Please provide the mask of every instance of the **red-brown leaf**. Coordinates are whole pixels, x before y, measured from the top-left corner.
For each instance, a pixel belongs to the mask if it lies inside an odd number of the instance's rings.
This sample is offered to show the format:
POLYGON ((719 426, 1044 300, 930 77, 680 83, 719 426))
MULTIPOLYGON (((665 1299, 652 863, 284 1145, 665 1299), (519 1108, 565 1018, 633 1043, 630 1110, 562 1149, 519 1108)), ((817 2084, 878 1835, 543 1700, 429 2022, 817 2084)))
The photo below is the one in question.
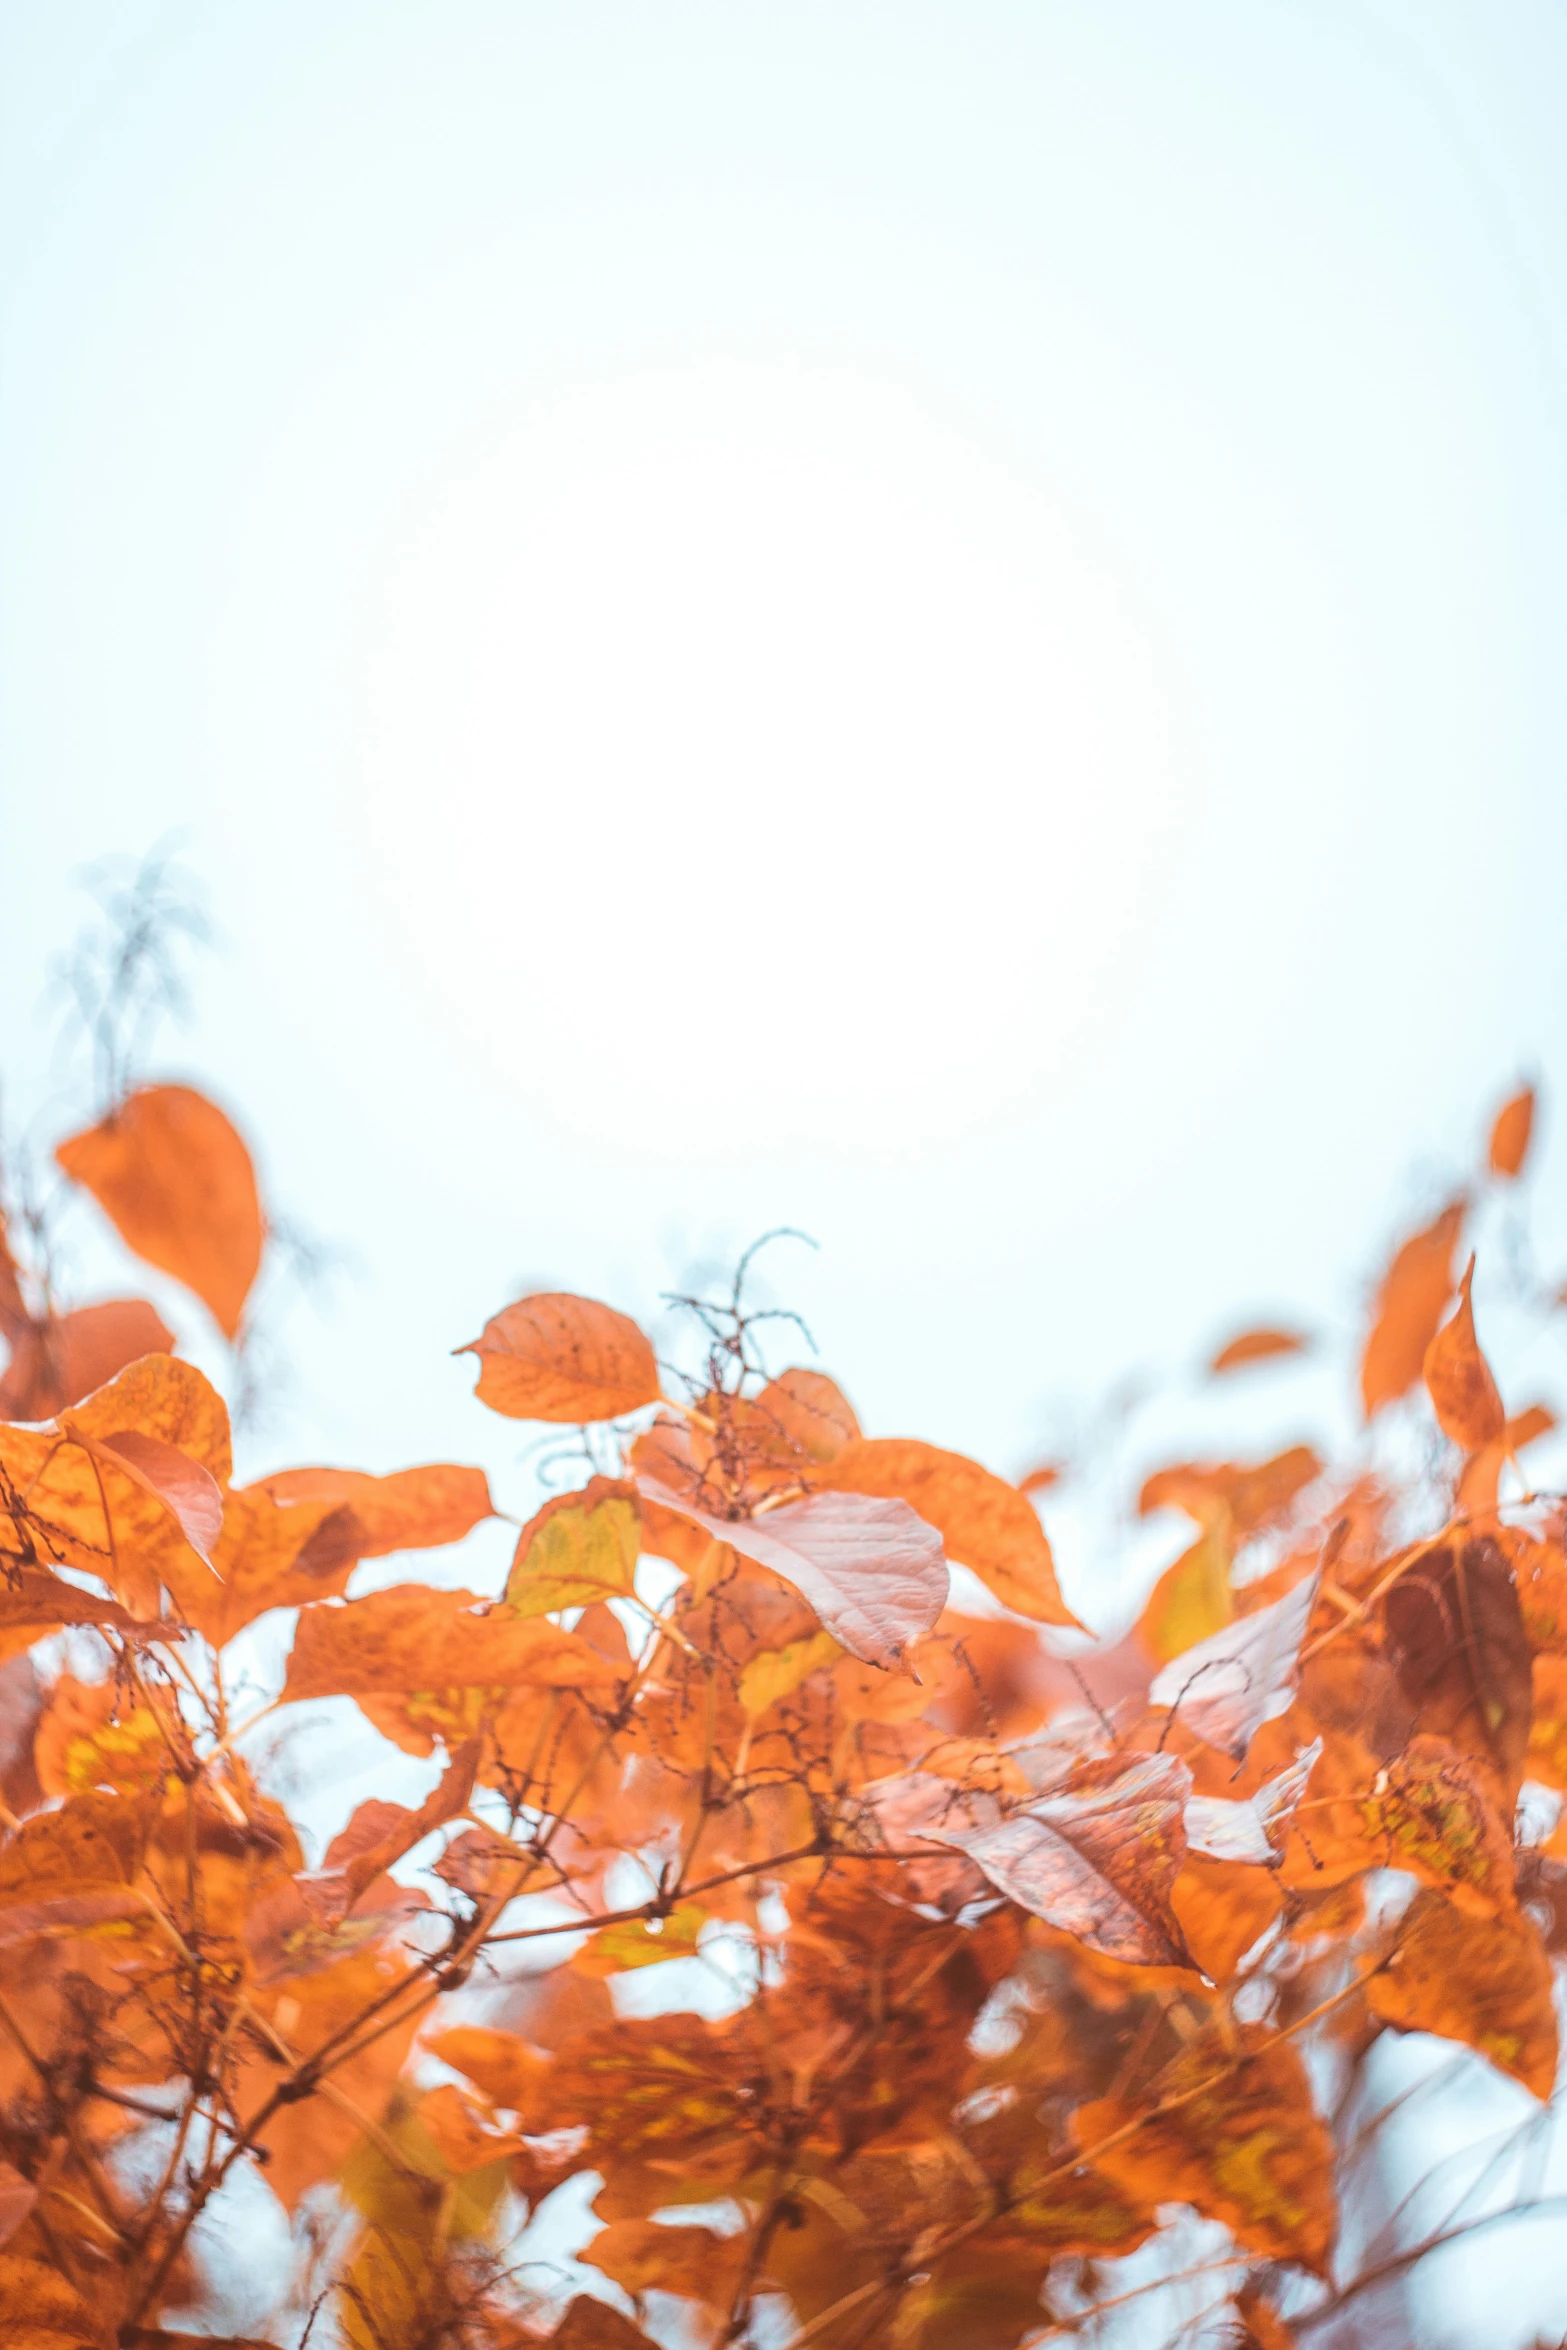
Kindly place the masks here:
POLYGON ((176 1446, 137 1429, 121 1429, 95 1440, 72 1425, 69 1413, 61 1423, 77 1443, 98 1459, 107 1453, 147 1492, 165 1506, 177 1521, 189 1544, 210 1566, 212 1550, 222 1530, 223 1503, 221 1490, 205 1466, 176 1446))
POLYGON ((171 1351, 175 1340, 150 1303, 141 1299, 116 1299, 85 1307, 43 1322, 25 1321, 11 1333, 12 1356, 0 1384, 0 1419, 40 1421, 83 1399, 139 1357, 171 1351))

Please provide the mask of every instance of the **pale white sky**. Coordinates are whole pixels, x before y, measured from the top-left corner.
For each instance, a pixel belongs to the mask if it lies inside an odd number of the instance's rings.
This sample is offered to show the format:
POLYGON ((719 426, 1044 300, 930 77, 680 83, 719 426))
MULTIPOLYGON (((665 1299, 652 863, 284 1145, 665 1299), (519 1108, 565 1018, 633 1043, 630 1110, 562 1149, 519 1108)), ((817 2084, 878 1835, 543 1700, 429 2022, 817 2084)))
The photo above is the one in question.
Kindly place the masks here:
MULTIPOLYGON (((920 1433, 1017 1469, 1057 1403, 1080 1409, 1134 1361, 1180 1367, 1254 1311, 1298 1310, 1345 1333, 1391 1234, 1473 1155, 1485 1116, 1520 1071, 1567 1095, 1567 536, 1567 17, 1557 0, 722 0, 621 4, 0 0, 0 1051, 8 1120, 52 1141, 82 1105, 52 1094, 38 990, 81 915, 74 870, 184 826, 226 938, 158 1067, 215 1084, 258 1138, 271 1199, 356 1253, 356 1277, 288 1327, 298 1378, 247 1461, 484 1459, 505 1502, 525 1500, 518 1430, 483 1413, 449 1351, 525 1285, 585 1289, 645 1316, 689 1260, 788 1221, 822 1244, 777 1266, 872 1431, 920 1433)), ((1227 1397, 1227 1443, 1319 1434, 1333 1420, 1338 1367, 1227 1397)), ((1070 1598, 1103 1623, 1130 1570, 1052 1510, 1070 1598)), ((388 1769, 330 1721, 300 1767, 338 1813, 388 1769)), ((1495 2339, 1497 2262, 1435 2278, 1443 2314, 1495 2339)), ((1567 1269, 1560 1121, 1549 1119, 1537 1185, 1547 1259, 1567 1269)), ((1554 2325, 1548 2268, 1507 2239, 1517 2335, 1554 2325)), ((493 1588, 507 1532, 491 1526, 448 1569, 493 1588)), ((174 1291, 149 1283, 203 1361, 220 1355, 174 1291)), ((110 1267, 78 1218, 84 1280, 110 1267)))
MULTIPOLYGON (((47 1040, 31 1009, 50 956, 77 921, 73 869, 186 824, 227 940, 163 1065, 214 1080, 259 1138, 272 1197, 358 1252, 358 1279, 294 1331, 301 1385, 266 1446, 364 1461, 515 1453, 445 1351, 539 1277, 644 1312, 691 1255, 787 1220, 822 1243, 786 1282, 866 1421, 1020 1464, 1050 1398, 1095 1392, 1132 1359, 1178 1362, 1256 1307, 1347 1320, 1389 1234, 1521 1068, 1567 1079, 1563 418, 1567 381, 1567 21, 1557 5, 1000 4, 582 5, 13 5, 0 6, 0 1017, 14 1118, 40 1096, 47 1040)), ((1546 1131, 1541 1202, 1565 1257, 1558 1134, 1546 1131)))

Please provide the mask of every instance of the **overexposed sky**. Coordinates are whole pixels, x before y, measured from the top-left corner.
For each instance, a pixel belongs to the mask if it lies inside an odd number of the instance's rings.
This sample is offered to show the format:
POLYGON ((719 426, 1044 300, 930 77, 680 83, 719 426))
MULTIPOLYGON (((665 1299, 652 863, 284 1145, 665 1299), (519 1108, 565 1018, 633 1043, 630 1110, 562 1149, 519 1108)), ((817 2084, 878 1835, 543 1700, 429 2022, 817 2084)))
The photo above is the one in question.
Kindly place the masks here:
MULTIPOLYGON (((1132 1359, 1178 1362, 1256 1307, 1347 1320, 1387 1238, 1520 1070, 1567 1082, 1567 576, 1562 425, 1567 408, 1567 21, 1556 4, 920 4, 402 5, 7 4, 0 6, 0 1028, 12 1127, 46 1091, 48 1034, 32 1004, 79 912, 72 872, 185 825, 226 939, 159 1066, 212 1080, 258 1138, 273 1199, 357 1253, 357 1275, 293 1332, 300 1379, 266 1445, 365 1462, 515 1452, 445 1352, 528 1282, 586 1289, 641 1314, 692 1258, 788 1221, 822 1244, 778 1272, 867 1421, 1020 1465, 1052 1399, 1095 1392, 1132 1359)), ((1544 1225, 1567 1257, 1555 1123, 1542 1158, 1544 1225)))

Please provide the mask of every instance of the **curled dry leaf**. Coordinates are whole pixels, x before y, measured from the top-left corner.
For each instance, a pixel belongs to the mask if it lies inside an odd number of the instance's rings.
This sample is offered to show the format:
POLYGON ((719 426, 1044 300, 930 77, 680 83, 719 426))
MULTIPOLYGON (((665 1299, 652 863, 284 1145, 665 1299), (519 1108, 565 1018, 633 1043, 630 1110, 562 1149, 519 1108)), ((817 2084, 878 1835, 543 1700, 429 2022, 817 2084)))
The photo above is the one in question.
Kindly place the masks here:
POLYGON ((1526 1087, 1510 1099, 1497 1114, 1491 1130, 1488 1148, 1488 1163, 1492 1174, 1505 1179, 1514 1179, 1520 1174, 1527 1155, 1532 1133, 1536 1100, 1534 1088, 1526 1087))
POLYGON ((1259 1362, 1302 1353, 1310 1342, 1298 1332, 1276 1327, 1257 1327, 1237 1334, 1216 1352, 1208 1365, 1210 1376, 1222 1376, 1259 1362))
POLYGON ((254 1170, 248 1150, 230 1120, 212 1101, 188 1087, 168 1084, 134 1091, 101 1123, 60 1143, 55 1156, 66 1175, 92 1193, 134 1254, 180 1281, 206 1304, 227 1337, 235 1338, 261 1259, 264 1229, 254 1170))
POLYGON ((1453 1288, 1452 1262, 1467 1204, 1461 1196, 1447 1206, 1432 1224, 1408 1238, 1397 1251, 1381 1284, 1361 1366, 1361 1392, 1366 1419, 1404 1395, 1420 1378, 1425 1357, 1453 1288))
POLYGON ((1476 1263, 1472 1256, 1461 1281, 1458 1307, 1429 1344, 1424 1360, 1424 1377, 1444 1433, 1468 1453, 1501 1440, 1507 1420, 1498 1389, 1477 1340, 1470 1293, 1476 1263))
POLYGON ((1316 1595, 1319 1577, 1310 1574, 1280 1599, 1230 1624, 1165 1665, 1150 1685, 1150 1704, 1175 1710, 1183 1726, 1239 1762, 1260 1726, 1288 1709, 1298 1681, 1299 1654, 1316 1595))
POLYGON ((455 1351, 476 1354, 480 1362, 477 1397, 505 1417, 580 1425, 616 1418, 661 1400, 658 1370, 650 1341, 630 1318, 600 1303, 568 1294, 542 1293, 519 1300, 488 1321, 479 1339, 455 1351))
POLYGON ((965 1854, 1001 1892, 1035 1915, 1103 1954, 1132 1965, 1181 1965, 1191 1963, 1169 1897, 1186 1849, 1183 1811, 1190 1792, 1190 1772, 1177 1757, 1165 1754, 1085 1765, 1061 1787, 990 1826, 958 1827, 933 1821, 922 1833, 965 1854))
POLYGON ((1544 2101, 1552 2095, 1559 2058, 1551 1964, 1537 1932, 1523 1915, 1478 1920, 1432 1889, 1420 1892, 1403 1919, 1395 1954, 1367 1988, 1373 2011, 1399 2029, 1424 2031, 1470 2045, 1544 2101))
POLYGON ((639 1476, 637 1487, 645 1498, 782 1577, 804 1596, 833 1637, 863 1662, 890 1670, 909 1670, 909 1651, 935 1625, 947 1600, 948 1572, 940 1535, 902 1501, 832 1491, 784 1506, 756 1519, 725 1521, 686 1504, 654 1479, 639 1476))
POLYGON ((899 1498, 939 1533, 948 1555, 971 1569, 1006 1607, 1037 1622, 1081 1628, 1059 1594, 1050 1546, 1035 1511, 1020 1491, 967 1457, 912 1439, 863 1439, 845 1445, 818 1481, 829 1491, 899 1498))
POLYGON ((1297 1754, 1294 1762, 1265 1782, 1251 1797, 1239 1800, 1193 1795, 1186 1804, 1185 1823, 1188 1846, 1194 1851, 1219 1860, 1277 1868, 1281 1860, 1288 1830, 1323 1748, 1320 1736, 1297 1754))

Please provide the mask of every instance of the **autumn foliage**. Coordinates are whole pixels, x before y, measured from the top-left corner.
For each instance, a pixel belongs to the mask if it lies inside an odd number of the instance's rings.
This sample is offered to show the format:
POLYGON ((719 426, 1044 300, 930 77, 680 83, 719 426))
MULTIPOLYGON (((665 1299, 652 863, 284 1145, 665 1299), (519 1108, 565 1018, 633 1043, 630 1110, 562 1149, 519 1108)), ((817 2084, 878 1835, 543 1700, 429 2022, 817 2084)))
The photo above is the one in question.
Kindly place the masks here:
MULTIPOLYGON (((1392 1254, 1360 1350, 1365 1417, 1401 1405, 1426 1448, 1401 1478, 1368 1447, 1336 1469, 1303 1443, 1263 1461, 1170 1463, 1146 1479, 1139 1506, 1181 1514, 1189 1537, 1129 1632, 1093 1641, 1063 1600, 1044 1523, 1073 1463, 1014 1482, 920 1438, 865 1434, 842 1390, 816 1366, 767 1370, 744 1288, 691 1306, 703 1359, 682 1377, 623 1312, 568 1294, 507 1303, 475 1339, 477 1410, 582 1431, 579 1469, 521 1528, 503 1589, 354 1582, 360 1562, 457 1543, 493 1511, 483 1474, 445 1463, 378 1476, 317 1465, 236 1483, 226 1405, 145 1300, 64 1306, 16 1232, 0 1252, 0 1327, 9 1345, 0 1434, 5 1831, 0 1872, 0 2313, 24 2350, 171 2344, 221 2300, 210 2251, 246 2177, 296 2222, 271 2334, 408 2350, 553 2341, 581 2350, 670 2341, 993 2350, 1053 2337, 1119 2296, 1114 2262, 1201 2216, 1209 2309, 1239 2343, 1301 2341, 1367 2286, 1342 2249, 1349 2099, 1379 2035, 1435 2033, 1547 2100, 1558 2068, 1552 1966, 1567 1933, 1567 1844, 1522 1839, 1520 1786, 1567 1790, 1567 1577, 1561 1504, 1532 1491, 1518 1457, 1552 1422, 1501 1393, 1483 1350, 1465 1244, 1484 1190, 1518 1179, 1530 1137, 1529 1096, 1501 1111, 1482 1173, 1392 1254), (307 1854, 251 1731, 327 1697, 356 1703, 366 1735, 427 1764, 423 1802, 365 1801, 320 1855, 307 1854), (568 2296, 525 2253, 529 2216, 574 2178, 592 2195, 581 2256, 600 2289, 568 2296), (638 2014, 621 1988, 673 1959, 711 1993, 638 2014), (270 1692, 236 1703, 263 1616, 288 1629, 270 1692)), ((54 1155, 135 1255, 186 1286, 228 1337, 240 1336, 267 1234, 249 1153, 224 1111, 183 1084, 125 1090, 54 1155)), ((1292 1329, 1232 1338, 1210 1366, 1227 1383, 1307 1345, 1292 1329)))

